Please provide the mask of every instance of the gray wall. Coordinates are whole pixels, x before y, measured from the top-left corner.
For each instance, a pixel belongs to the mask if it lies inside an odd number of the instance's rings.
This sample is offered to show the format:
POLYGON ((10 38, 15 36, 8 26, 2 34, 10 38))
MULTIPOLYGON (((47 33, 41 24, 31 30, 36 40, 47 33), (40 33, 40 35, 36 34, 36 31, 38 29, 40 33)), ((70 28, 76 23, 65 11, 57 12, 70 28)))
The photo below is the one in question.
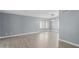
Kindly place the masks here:
POLYGON ((2 21, 3 17, 0 13, 0 38, 2 35, 2 21))
POLYGON ((0 36, 6 36, 20 34, 32 32, 36 32, 39 31, 39 25, 40 27, 39 21, 40 23, 40 18, 33 17, 27 16, 14 15, 12 14, 0 13, 0 36), (2 29, 2 30, 1 31, 1 29, 2 29))
POLYGON ((79 44, 79 11, 77 10, 73 10, 68 13, 62 13, 64 14, 60 15, 59 22, 59 35, 61 39, 72 42, 78 44, 79 44))
POLYGON ((0 37, 1 35, 1 14, 0 16, 0 37))

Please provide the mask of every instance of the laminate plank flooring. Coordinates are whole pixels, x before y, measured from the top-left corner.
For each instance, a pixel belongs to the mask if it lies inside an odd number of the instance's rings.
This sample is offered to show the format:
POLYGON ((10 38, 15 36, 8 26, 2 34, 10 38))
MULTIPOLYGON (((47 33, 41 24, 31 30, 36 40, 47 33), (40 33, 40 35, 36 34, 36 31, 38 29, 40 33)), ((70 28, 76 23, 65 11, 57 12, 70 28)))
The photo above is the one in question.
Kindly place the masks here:
POLYGON ((29 35, 26 35, 14 37, 6 38, 0 39, 0 47, 3 48, 57 48, 58 46, 58 40, 57 36, 58 34, 54 32, 42 32, 40 33, 33 34, 29 35))
POLYGON ((58 37, 58 33, 54 32, 42 32, 38 33, 29 35, 26 35, 14 37, 4 38, 0 39, 0 48, 78 48, 78 47, 68 44, 59 40, 58 37))

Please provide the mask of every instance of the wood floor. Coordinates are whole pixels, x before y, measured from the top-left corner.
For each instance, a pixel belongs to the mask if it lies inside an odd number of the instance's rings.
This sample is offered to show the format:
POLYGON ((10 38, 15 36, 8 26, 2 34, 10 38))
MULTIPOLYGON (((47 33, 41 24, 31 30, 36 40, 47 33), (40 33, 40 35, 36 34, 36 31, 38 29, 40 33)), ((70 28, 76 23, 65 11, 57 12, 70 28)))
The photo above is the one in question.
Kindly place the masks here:
POLYGON ((74 46, 72 46, 65 43, 65 44, 62 42, 58 40, 58 34, 55 32, 43 32, 34 34, 28 35, 26 35, 14 37, 6 38, 0 39, 0 48, 59 48, 57 47, 62 48, 77 48, 74 46))

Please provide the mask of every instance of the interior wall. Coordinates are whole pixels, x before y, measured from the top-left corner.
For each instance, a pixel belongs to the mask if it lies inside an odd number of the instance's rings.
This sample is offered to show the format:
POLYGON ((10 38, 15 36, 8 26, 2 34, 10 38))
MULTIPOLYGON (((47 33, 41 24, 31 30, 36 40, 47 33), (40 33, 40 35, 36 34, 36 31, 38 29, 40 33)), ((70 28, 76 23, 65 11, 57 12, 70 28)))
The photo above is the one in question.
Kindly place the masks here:
POLYGON ((51 18, 48 20, 49 25, 49 29, 48 30, 56 32, 59 32, 59 14, 57 17, 51 18))
POLYGON ((79 10, 71 10, 71 11, 67 13, 63 13, 60 15, 59 22, 59 35, 61 39, 72 42, 78 44, 79 44, 79 10))
POLYGON ((32 32, 36 32, 39 31, 40 27, 40 23, 39 25, 41 18, 32 17, 28 16, 23 16, 11 14, 4 13, 0 13, 0 22, 2 25, 0 27, 0 31, 3 33, 0 33, 1 35, 0 36, 6 36, 20 34, 32 32), (2 17, 2 18, 1 19, 1 17, 2 17), (1 29, 2 29, 2 30, 1 31, 1 29))
POLYGON ((1 20, 2 18, 0 14, 0 16, 0 37, 1 35, 1 20))

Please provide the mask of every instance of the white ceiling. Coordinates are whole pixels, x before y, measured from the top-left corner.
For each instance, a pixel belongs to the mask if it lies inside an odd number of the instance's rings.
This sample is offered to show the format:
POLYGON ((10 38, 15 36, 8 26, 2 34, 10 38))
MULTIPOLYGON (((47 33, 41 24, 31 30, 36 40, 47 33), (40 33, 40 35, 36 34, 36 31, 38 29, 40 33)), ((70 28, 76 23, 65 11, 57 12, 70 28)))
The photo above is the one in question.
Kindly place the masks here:
POLYGON ((53 18, 58 16, 59 15, 59 11, 57 10, 1 10, 0 12, 8 13, 13 14, 21 15, 28 16, 38 17, 43 18, 53 18))

